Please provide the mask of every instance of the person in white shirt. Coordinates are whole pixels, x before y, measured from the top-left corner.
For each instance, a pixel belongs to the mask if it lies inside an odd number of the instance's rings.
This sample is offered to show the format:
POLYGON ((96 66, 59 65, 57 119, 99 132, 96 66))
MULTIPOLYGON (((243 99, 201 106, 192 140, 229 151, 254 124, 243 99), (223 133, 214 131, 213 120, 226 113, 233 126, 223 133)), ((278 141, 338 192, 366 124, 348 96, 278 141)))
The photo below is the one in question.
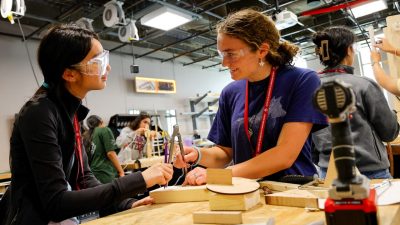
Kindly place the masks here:
POLYGON ((120 162, 125 162, 138 159, 143 158, 146 144, 148 140, 147 138, 153 139, 157 136, 155 131, 150 131, 149 129, 151 121, 150 116, 147 112, 141 112, 128 126, 122 129, 119 136, 117 137, 116 142, 117 146, 121 148, 121 150, 119 154, 119 158, 120 162))
MULTIPOLYGON (((393 94, 397 96, 400 96, 400 79, 394 78, 386 74, 379 62, 381 61, 381 56, 380 52, 376 51, 371 51, 371 57, 372 65, 374 73, 376 80, 379 84, 381 86, 388 91, 393 94)), ((382 38, 373 46, 383 51, 392 54, 396 56, 400 56, 400 51, 391 45, 387 39, 383 38, 382 38)))

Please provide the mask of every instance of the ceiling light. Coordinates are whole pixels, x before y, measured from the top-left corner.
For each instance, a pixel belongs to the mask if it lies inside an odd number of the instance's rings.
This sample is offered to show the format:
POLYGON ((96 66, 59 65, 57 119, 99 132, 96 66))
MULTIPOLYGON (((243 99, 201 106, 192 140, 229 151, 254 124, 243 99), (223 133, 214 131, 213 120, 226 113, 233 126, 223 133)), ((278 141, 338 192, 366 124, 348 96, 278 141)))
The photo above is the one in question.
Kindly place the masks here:
POLYGON ((321 1, 320 3, 320 0, 307 0, 307 6, 313 8, 320 5, 321 1))
POLYGON ((298 19, 296 15, 292 12, 287 10, 283 10, 283 11, 275 15, 275 25, 278 30, 282 30, 293 26, 297 24, 298 23, 298 19))
POLYGON ((193 19, 192 16, 180 11, 164 6, 146 15, 141 18, 141 24, 163 30, 167 31, 191 21, 193 19))
POLYGON ((372 1, 368 1, 366 2, 350 8, 355 18, 361 17, 376 12, 377 12, 388 8, 387 7, 386 1, 382 0, 376 0, 372 1))

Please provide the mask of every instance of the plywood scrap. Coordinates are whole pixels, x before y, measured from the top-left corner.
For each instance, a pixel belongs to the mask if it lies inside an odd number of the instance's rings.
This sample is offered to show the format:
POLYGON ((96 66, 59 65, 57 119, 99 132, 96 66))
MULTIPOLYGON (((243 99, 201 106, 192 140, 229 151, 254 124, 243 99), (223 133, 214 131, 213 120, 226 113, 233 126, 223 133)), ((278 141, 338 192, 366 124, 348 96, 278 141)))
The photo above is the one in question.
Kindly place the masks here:
POLYGON ((265 195, 265 198, 266 204, 284 206, 302 207, 313 208, 318 208, 318 197, 315 195, 306 190, 289 190, 287 191, 279 192, 267 195, 265 195))
POLYGON ((207 184, 206 186, 208 190, 218 193, 223 194, 244 194, 253 192, 259 189, 260 186, 259 183, 254 180, 238 177, 233 177, 232 180, 232 184, 230 185, 211 184, 207 184))
POLYGON ((207 184, 215 184, 228 185, 232 185, 232 170, 230 169, 212 169, 208 168, 207 171, 207 184))
POLYGON ((209 191, 207 190, 205 185, 201 185, 203 186, 170 186, 166 188, 162 187, 152 191, 150 191, 150 196, 153 197, 156 203, 168 203, 189 202, 204 201, 208 201, 209 197, 209 191))
POLYGON ((285 191, 295 189, 299 189, 297 188, 301 185, 296 184, 286 183, 274 181, 263 181, 259 182, 261 188, 266 187, 271 190, 274 191, 285 191))
POLYGON ((242 222, 242 212, 238 211, 201 211, 193 213, 193 223, 210 224, 241 224, 242 222))

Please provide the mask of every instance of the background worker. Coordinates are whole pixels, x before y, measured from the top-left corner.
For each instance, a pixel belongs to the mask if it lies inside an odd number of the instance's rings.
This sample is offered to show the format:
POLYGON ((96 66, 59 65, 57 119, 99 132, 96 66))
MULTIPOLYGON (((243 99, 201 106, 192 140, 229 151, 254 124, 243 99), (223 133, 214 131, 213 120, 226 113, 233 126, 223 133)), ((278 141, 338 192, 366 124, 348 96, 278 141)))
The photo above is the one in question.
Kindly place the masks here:
MULTIPOLYGON (((394 78, 386 74, 384 70, 380 64, 381 59, 381 55, 379 51, 372 50, 371 53, 371 57, 372 65, 375 77, 378 83, 385 89, 391 93, 397 96, 400 96, 400 79, 396 78, 394 78)), ((387 39, 383 38, 382 38, 373 46, 383 51, 396 56, 400 56, 400 50, 395 48, 391 45, 387 39)))

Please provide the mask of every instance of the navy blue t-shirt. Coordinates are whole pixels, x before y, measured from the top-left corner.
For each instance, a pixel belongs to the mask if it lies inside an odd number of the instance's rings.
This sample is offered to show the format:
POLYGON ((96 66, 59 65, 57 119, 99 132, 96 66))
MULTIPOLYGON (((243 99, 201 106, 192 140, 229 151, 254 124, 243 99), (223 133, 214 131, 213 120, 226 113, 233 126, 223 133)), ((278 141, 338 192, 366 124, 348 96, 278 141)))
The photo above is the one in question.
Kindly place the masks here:
MULTIPOLYGON (((244 110, 245 100, 246 80, 234 81, 224 88, 219 99, 219 108, 209 134, 208 139, 218 145, 233 148, 233 161, 235 165, 253 158, 253 150, 256 146, 260 123, 262 116, 262 112, 269 83, 269 77, 263 80, 255 82, 249 82, 249 128, 253 131, 250 144, 244 129, 244 110)), ((262 152, 267 150, 276 146, 281 131, 285 122, 309 122, 314 124, 312 132, 323 128, 328 124, 325 116, 315 109, 312 103, 312 98, 315 91, 320 85, 320 80, 316 72, 306 69, 289 66, 283 66, 277 70, 276 78, 271 100, 262 146, 262 152)), ((275 180, 287 174, 311 175, 315 174, 316 170, 312 162, 311 149, 311 136, 310 134, 294 164, 289 168, 267 177, 267 179, 275 180)))

